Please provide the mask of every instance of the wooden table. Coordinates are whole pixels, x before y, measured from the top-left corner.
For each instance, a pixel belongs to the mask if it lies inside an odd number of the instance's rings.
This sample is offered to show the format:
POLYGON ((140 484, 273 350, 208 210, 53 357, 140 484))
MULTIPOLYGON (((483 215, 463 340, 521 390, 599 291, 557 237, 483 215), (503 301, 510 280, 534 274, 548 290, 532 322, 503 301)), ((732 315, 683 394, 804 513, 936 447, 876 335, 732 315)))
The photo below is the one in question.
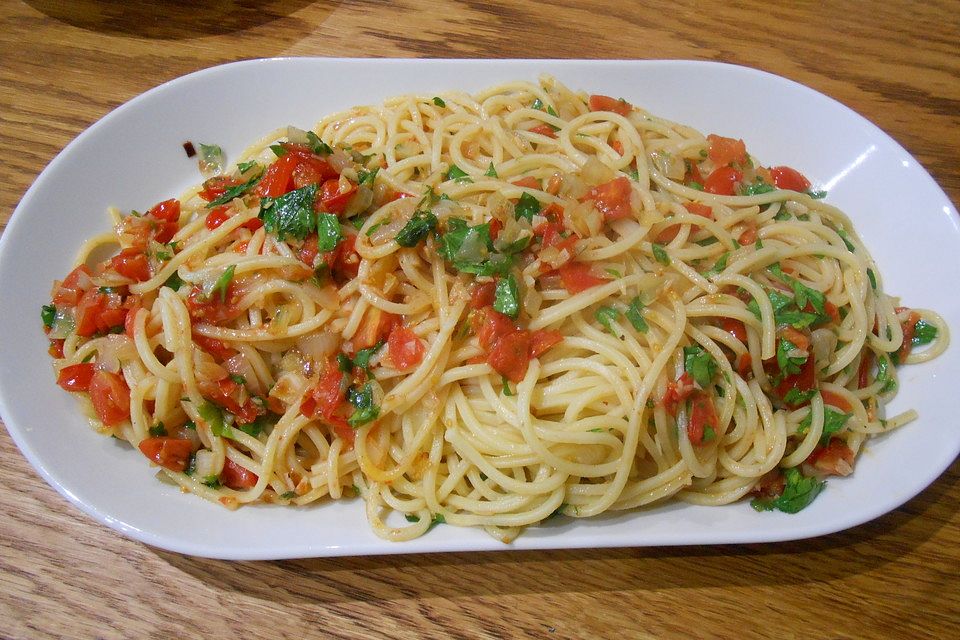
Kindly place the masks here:
MULTIPOLYGON (((212 562, 160 551, 123 538, 83 515, 47 486, 24 460, 4 430, 0 438, 0 514, 0 636, 16 638, 66 637, 225 637, 731 637, 960 637, 960 465, 956 464, 928 490, 895 512, 853 530, 813 540, 773 545, 431 555, 249 563, 212 562)), ((799 81, 843 102, 879 125, 914 154, 957 204, 960 199, 960 6, 957 2, 803 3, 804 7, 778 7, 776 2, 746 2, 735 8, 716 3, 681 1, 666 10, 643 8, 640 3, 584 1, 534 2, 364 1, 170 2, 7 0, 0 5, 0 226, 4 224, 31 181, 67 142, 114 107, 157 84, 198 69, 238 59, 286 55, 356 56, 671 58, 719 60, 756 67, 799 81)))

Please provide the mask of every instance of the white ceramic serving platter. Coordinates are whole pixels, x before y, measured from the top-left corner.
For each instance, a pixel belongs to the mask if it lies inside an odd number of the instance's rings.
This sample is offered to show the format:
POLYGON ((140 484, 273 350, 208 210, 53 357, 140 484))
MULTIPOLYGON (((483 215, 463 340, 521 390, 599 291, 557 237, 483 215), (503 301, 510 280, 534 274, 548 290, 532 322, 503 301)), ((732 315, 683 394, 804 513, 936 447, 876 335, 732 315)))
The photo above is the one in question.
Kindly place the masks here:
POLYGON ((863 523, 899 506, 935 480, 960 452, 960 431, 956 424, 956 384, 960 376, 960 348, 953 346, 935 362, 901 370, 902 387, 888 413, 915 406, 921 418, 905 428, 869 442, 852 478, 834 479, 811 506, 797 515, 754 512, 745 502, 718 508, 668 504, 644 511, 585 520, 562 518, 526 531, 512 545, 502 545, 480 531, 440 525, 420 539, 403 543, 384 542, 370 531, 359 499, 299 509, 256 505, 232 512, 161 483, 139 452, 90 430, 70 395, 55 385, 39 315, 54 279, 64 277, 82 240, 108 229, 107 206, 143 210, 200 180, 195 161, 185 158, 183 141, 218 143, 232 157, 256 138, 287 123, 307 129, 324 114, 406 93, 437 94, 447 90, 475 91, 501 82, 552 74, 572 88, 622 97, 659 115, 711 132, 744 138, 751 153, 767 165, 786 164, 800 169, 853 219, 879 265, 887 291, 901 295, 906 306, 936 308, 954 329, 960 328, 960 299, 952 284, 960 281, 960 218, 949 200, 912 156, 878 128, 839 103, 792 81, 751 69, 709 62, 659 61, 396 60, 299 58, 240 62, 201 71, 159 86, 113 111, 74 140, 51 162, 24 196, 0 242, 0 415, 25 456, 53 487, 96 520, 147 544, 187 554, 230 559, 257 559, 422 552, 770 542, 821 535, 863 523))

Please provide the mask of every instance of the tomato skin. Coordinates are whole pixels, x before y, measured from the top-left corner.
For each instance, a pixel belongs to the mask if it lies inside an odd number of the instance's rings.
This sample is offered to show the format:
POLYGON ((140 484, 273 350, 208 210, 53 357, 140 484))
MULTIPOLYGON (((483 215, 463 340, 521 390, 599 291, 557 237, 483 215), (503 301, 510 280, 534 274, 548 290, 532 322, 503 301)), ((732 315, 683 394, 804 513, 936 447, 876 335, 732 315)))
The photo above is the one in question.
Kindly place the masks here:
POLYGON ((632 105, 624 100, 620 99, 616 99, 605 95, 597 94, 589 96, 588 105, 591 111, 608 111, 613 112, 625 117, 628 116, 632 109, 632 105))
POLYGON ((750 245, 755 243, 757 238, 757 229, 755 225, 751 223, 746 228, 741 234, 738 239, 738 243, 742 246, 750 245))
POLYGON ((574 294, 605 283, 608 281, 607 279, 594 275, 590 264, 578 261, 571 261, 559 267, 558 271, 560 275, 563 285, 569 292, 574 294))
POLYGON ((691 375, 686 371, 675 381, 668 382, 666 391, 663 398, 663 405, 668 414, 672 415, 676 415, 678 405, 691 395, 695 390, 694 381, 691 375))
POLYGON ((236 490, 248 489, 254 487, 259 482, 259 477, 254 473, 226 458, 219 478, 222 484, 227 487, 236 490))
POLYGON ((426 349, 423 343, 415 333, 402 325, 396 324, 388 336, 388 351, 390 359, 396 369, 401 371, 410 369, 421 362, 426 349))
POLYGON ((728 166, 723 166, 714 170, 707 178, 704 184, 704 191, 710 193, 717 195, 726 195, 730 196, 735 195, 735 185, 743 180, 743 174, 738 170, 728 166))
POLYGON ((340 179, 331 179, 326 181, 322 184, 320 198, 320 210, 325 212, 339 214, 344 211, 358 189, 358 185, 349 180, 349 188, 345 191, 340 190, 340 179))
POLYGON ((615 151, 616 151, 618 155, 623 156, 624 154, 624 149, 622 143, 618 140, 614 140, 608 144, 615 151))
POLYGON ((821 388, 820 393, 825 404, 835 407, 846 413, 852 412, 852 407, 846 398, 836 393, 821 388))
POLYGON ((71 392, 79 392, 89 390, 90 384, 95 372, 94 363, 78 363, 80 364, 70 365, 61 369, 58 374, 57 383, 61 388, 71 392))
POLYGON ((230 216, 228 212, 229 208, 226 206, 221 206, 213 209, 207 216, 205 220, 205 227, 209 230, 214 230, 224 223, 230 216))
POLYGON ((472 322, 474 326, 474 331, 477 336, 479 344, 484 351, 489 351, 501 337, 518 330, 511 319, 489 307, 485 307, 474 315, 472 322))
POLYGON ((512 382, 517 383, 523 380, 529 366, 530 356, 530 332, 524 330, 511 332, 499 338, 494 345, 487 359, 492 368, 512 382))
POLYGON ((93 274, 87 265, 83 264, 73 269, 55 290, 52 299, 55 305, 62 306, 76 306, 79 302, 85 291, 93 285, 89 283, 89 278, 93 274), (86 280, 88 284, 85 286, 81 286, 81 282, 86 280))
POLYGON ((805 192, 809 190, 811 186, 810 181, 802 174, 791 167, 783 166, 769 168, 769 172, 774 185, 779 189, 784 189, 799 192, 805 192))
POLYGON ((201 388, 205 396, 209 397, 213 402, 235 415, 239 424, 248 424, 254 422, 260 414, 264 413, 263 409, 257 405, 248 397, 242 405, 239 401, 242 385, 238 383, 229 377, 225 377, 214 384, 202 383, 201 388))
POLYGON ((564 336, 559 331, 537 330, 532 333, 530 341, 530 358, 537 358, 555 345, 562 341, 564 336))
POLYGON ((79 300, 75 314, 75 332, 82 337, 89 337, 95 334, 98 329, 97 319, 104 305, 105 295, 98 293, 96 289, 91 289, 79 300))
POLYGON ((471 290, 471 295, 469 304, 472 309, 479 309, 490 306, 494 303, 495 297, 495 283, 491 282, 475 284, 471 290))
POLYGON ((96 371, 90 381, 89 390, 90 397, 96 413, 101 422, 107 426, 115 426, 130 417, 130 392, 123 377, 116 373, 105 371, 96 371))
POLYGON ((151 276, 149 263, 145 254, 137 249, 131 248, 127 248, 122 250, 119 254, 111 259, 111 267, 120 275, 138 282, 149 280, 151 276))
POLYGON ((147 214, 158 220, 162 220, 172 222, 178 222, 181 214, 181 206, 179 200, 175 199, 168 199, 157 204, 148 211, 147 214))
POLYGON ((689 202, 684 204, 684 206, 690 213, 711 219, 713 218, 713 208, 707 204, 695 202, 689 202))
POLYGON ((48 354, 52 357, 56 359, 62 359, 64 356, 63 348, 64 346, 65 340, 61 339, 51 339, 50 344, 48 348, 48 354))
POLYGON ((743 140, 724 137, 713 134, 709 134, 707 138, 709 144, 708 151, 708 156, 718 167, 728 165, 731 163, 743 164, 747 159, 746 148, 743 140))
POLYGON ((192 335, 193 342, 203 350, 210 354, 220 361, 228 359, 238 352, 223 342, 217 339, 211 338, 195 332, 192 335))
POLYGON ((281 156, 265 170, 263 176, 253 191, 258 196, 275 198, 285 194, 290 190, 291 181, 293 170, 299 162, 299 157, 295 154, 288 153, 281 156))
MULTIPOLYGON (((900 363, 909 355, 912 349, 912 341, 914 337, 916 329, 916 324, 920 321, 921 317, 917 312, 911 310, 907 318, 901 323, 903 334, 903 341, 901 346, 897 353, 900 363)), ((896 311, 900 312, 900 308, 896 311)))
POLYGON ((541 123, 530 128, 528 131, 551 138, 556 138, 556 133, 551 126, 545 123, 541 123))
POLYGON ((178 472, 182 472, 186 470, 193 447, 191 440, 166 437, 150 437, 141 441, 138 447, 145 456, 162 467, 178 472))
POLYGON ((632 189, 629 178, 622 176, 592 188, 587 194, 587 198, 593 199, 596 207, 603 215, 605 220, 609 221, 631 217, 633 212, 630 202, 632 189))
POLYGON ((317 384, 305 394, 300 407, 301 414, 308 418, 330 420, 339 406, 344 403, 345 381, 344 374, 333 363, 328 362, 325 366, 317 384))
POLYGON ((742 321, 727 317, 720 318, 720 326, 722 330, 729 333, 742 343, 747 344, 747 335, 745 326, 742 321))
POLYGON ((791 326, 787 325, 780 330, 780 335, 799 349, 805 351, 809 350, 810 344, 810 338, 805 334, 799 331, 791 326))
POLYGON ((696 390, 691 397, 691 410, 687 428, 687 434, 690 441, 694 446, 702 445, 706 427, 714 429, 715 436, 719 435, 718 430, 719 423, 712 398, 706 391, 696 390))

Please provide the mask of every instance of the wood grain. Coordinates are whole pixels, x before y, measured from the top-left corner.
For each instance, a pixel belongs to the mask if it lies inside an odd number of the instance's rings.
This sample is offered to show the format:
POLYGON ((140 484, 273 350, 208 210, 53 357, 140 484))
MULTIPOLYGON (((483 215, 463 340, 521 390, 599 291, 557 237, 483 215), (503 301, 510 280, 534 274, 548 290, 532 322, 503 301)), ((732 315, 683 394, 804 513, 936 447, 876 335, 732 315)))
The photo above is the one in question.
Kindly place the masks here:
MULTIPOLYGON (((0 481, 0 637, 9 638, 334 637, 338 638, 663 637, 726 638, 944 638, 960 636, 960 464, 955 463, 932 487, 900 509, 854 530, 808 541, 751 546, 430 555, 230 564, 161 552, 123 538, 81 514, 39 479, 4 432, 0 437, 0 481)), ((834 97, 876 123, 915 155, 955 202, 960 202, 960 7, 956 2, 818 3, 711 3, 689 0, 655 6, 594 0, 462 2, 416 0, 320 2, 304 0, 189 2, 10 0, 0 4, 0 192, 0 228, 41 169, 78 133, 124 101, 164 81, 201 68, 238 59, 283 55, 465 57, 683 58, 727 61, 778 73, 834 97)))

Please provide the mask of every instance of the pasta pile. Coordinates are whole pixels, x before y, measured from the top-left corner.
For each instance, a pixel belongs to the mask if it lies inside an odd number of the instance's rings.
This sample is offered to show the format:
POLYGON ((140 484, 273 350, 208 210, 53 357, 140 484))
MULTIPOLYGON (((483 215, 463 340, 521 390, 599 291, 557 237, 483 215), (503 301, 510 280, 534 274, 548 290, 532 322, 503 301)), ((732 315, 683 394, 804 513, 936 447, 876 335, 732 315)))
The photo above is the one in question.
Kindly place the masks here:
POLYGON ((754 508, 796 512, 814 500, 826 475, 848 475, 866 439, 912 420, 914 411, 885 419, 881 407, 897 389, 895 366, 926 361, 945 349, 948 329, 934 311, 903 308, 883 291, 879 272, 844 213, 827 204, 795 168, 760 166, 739 139, 702 134, 615 98, 573 92, 548 76, 536 83, 512 82, 472 95, 404 96, 325 117, 310 132, 287 126, 258 141, 227 168, 217 146, 199 145, 204 183, 143 213, 112 211, 114 229, 83 244, 75 270, 55 286, 42 314, 60 386, 77 394, 96 429, 131 443, 183 489, 231 508, 256 502, 296 505, 360 495, 373 531, 390 541, 416 538, 438 523, 482 528, 504 542, 556 514, 584 518, 674 499, 711 506, 751 497, 754 508), (108 244, 120 249, 102 263, 90 258, 108 244))

